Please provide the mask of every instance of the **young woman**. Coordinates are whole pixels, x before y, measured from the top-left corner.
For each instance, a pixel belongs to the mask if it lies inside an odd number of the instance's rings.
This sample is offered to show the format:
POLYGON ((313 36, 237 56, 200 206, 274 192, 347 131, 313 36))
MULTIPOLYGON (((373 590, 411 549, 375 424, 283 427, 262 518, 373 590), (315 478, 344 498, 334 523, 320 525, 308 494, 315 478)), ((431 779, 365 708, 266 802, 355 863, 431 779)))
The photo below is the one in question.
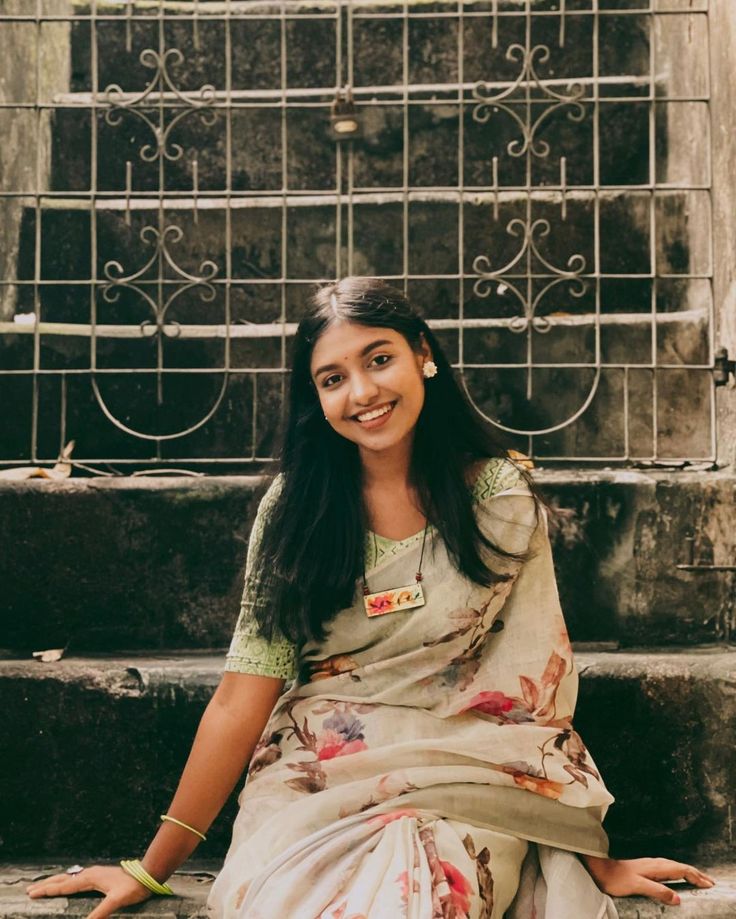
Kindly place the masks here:
POLYGON ((617 914, 609 895, 642 894, 670 905, 680 901, 661 881, 683 878, 702 888, 714 882, 694 867, 663 859, 610 860, 601 821, 612 799, 572 722, 578 679, 556 589, 544 509, 527 472, 505 457, 463 396, 433 333, 400 293, 377 279, 349 278, 319 289, 294 341, 289 414, 280 472, 263 499, 251 534, 242 607, 220 684, 203 718, 172 805, 142 861, 72 869, 28 887, 32 898, 99 889, 107 895, 89 919, 149 897, 190 854, 250 762, 228 855, 208 897, 212 919, 271 917, 302 919, 485 917, 489 919, 609 919, 617 914))

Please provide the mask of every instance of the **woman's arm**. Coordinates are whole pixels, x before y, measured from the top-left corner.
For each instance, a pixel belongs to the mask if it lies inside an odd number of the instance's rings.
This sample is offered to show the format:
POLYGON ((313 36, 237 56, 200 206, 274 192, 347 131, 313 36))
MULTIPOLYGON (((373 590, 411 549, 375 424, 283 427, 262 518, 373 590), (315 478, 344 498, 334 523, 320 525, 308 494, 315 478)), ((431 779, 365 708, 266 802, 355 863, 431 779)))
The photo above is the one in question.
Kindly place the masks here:
MULTIPOLYGON (((190 753, 168 813, 205 833, 220 811, 248 763, 284 685, 285 680, 249 674, 225 672, 222 679, 201 720, 190 753)), ((192 854, 199 841, 195 835, 167 820, 162 824, 141 861, 146 870, 161 883, 192 854)))
MULTIPOLYGON (((249 761, 286 681, 278 678, 226 671, 200 722, 193 745, 168 813, 174 817, 205 833, 221 809, 249 761)), ((56 874, 25 888, 30 897, 63 896, 93 890, 101 891, 105 896, 87 919, 105 919, 120 908, 140 902, 151 896, 150 891, 119 867, 93 865, 76 874, 56 874)), ((142 860, 144 868, 159 882, 163 882, 188 858, 199 842, 197 835, 167 820, 162 823, 142 860)))

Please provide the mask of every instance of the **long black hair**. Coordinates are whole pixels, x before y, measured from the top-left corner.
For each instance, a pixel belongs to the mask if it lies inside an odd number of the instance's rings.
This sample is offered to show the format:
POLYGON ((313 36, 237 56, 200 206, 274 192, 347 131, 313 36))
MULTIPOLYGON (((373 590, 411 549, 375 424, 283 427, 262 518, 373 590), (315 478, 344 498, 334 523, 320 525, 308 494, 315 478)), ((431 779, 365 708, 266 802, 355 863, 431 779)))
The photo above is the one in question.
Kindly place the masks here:
MULTIPOLYGON (((324 417, 310 371, 311 353, 319 337, 337 320, 398 331, 416 353, 421 350, 422 338, 429 344, 438 372, 426 385, 425 400, 414 431, 410 476, 428 521, 436 527, 456 568, 473 581, 485 586, 508 577, 494 572, 482 558, 483 547, 505 558, 524 559, 527 553, 511 553, 489 541, 476 522, 467 471, 478 461, 507 454, 462 391, 433 332, 400 291, 376 278, 348 277, 318 289, 297 329, 293 350, 288 411, 280 463, 281 485, 271 503, 249 589, 260 632, 269 639, 279 633, 297 643, 325 638, 328 623, 336 612, 352 604, 364 563, 364 536, 368 523, 362 495, 360 458, 357 445, 335 432, 324 417)), ((537 518, 540 500, 527 470, 519 468, 537 502, 537 518)))

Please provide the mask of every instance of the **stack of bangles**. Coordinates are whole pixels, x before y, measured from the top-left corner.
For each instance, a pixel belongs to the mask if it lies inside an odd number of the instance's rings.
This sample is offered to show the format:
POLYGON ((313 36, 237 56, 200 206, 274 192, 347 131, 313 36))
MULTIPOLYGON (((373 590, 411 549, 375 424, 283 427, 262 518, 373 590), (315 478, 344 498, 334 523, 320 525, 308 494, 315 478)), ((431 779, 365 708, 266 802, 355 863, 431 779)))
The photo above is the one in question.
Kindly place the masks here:
MULTIPOLYGON (((152 892, 159 895, 168 896, 174 895, 174 892, 168 884, 162 884, 155 880, 145 869, 139 860, 121 860, 120 865, 123 870, 152 892)), ((202 840, 206 840, 206 836, 199 831, 179 820, 168 815, 160 815, 161 821, 169 821, 178 825, 190 831, 196 835, 202 840)))

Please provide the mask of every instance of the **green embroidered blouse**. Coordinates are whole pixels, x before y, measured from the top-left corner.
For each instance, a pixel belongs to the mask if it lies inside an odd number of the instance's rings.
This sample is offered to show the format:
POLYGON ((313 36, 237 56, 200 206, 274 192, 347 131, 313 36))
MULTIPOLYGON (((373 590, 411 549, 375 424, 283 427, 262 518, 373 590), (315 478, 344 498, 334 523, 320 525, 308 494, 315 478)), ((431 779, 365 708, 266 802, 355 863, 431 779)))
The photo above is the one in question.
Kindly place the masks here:
MULTIPOLYGON (((224 670, 293 680, 297 671, 297 647, 284 637, 268 641, 259 635, 248 586, 249 576, 257 559, 262 535, 271 508, 280 488, 280 480, 277 476, 260 503, 249 540, 245 576, 245 585, 239 615, 225 661, 224 670)), ((513 462, 504 458, 492 458, 486 464, 476 480, 473 490, 475 499, 482 503, 502 491, 519 483, 522 477, 513 462)), ((423 531, 402 540, 392 540, 370 532, 366 532, 366 569, 368 570, 388 555, 396 554, 422 537, 423 531)))

